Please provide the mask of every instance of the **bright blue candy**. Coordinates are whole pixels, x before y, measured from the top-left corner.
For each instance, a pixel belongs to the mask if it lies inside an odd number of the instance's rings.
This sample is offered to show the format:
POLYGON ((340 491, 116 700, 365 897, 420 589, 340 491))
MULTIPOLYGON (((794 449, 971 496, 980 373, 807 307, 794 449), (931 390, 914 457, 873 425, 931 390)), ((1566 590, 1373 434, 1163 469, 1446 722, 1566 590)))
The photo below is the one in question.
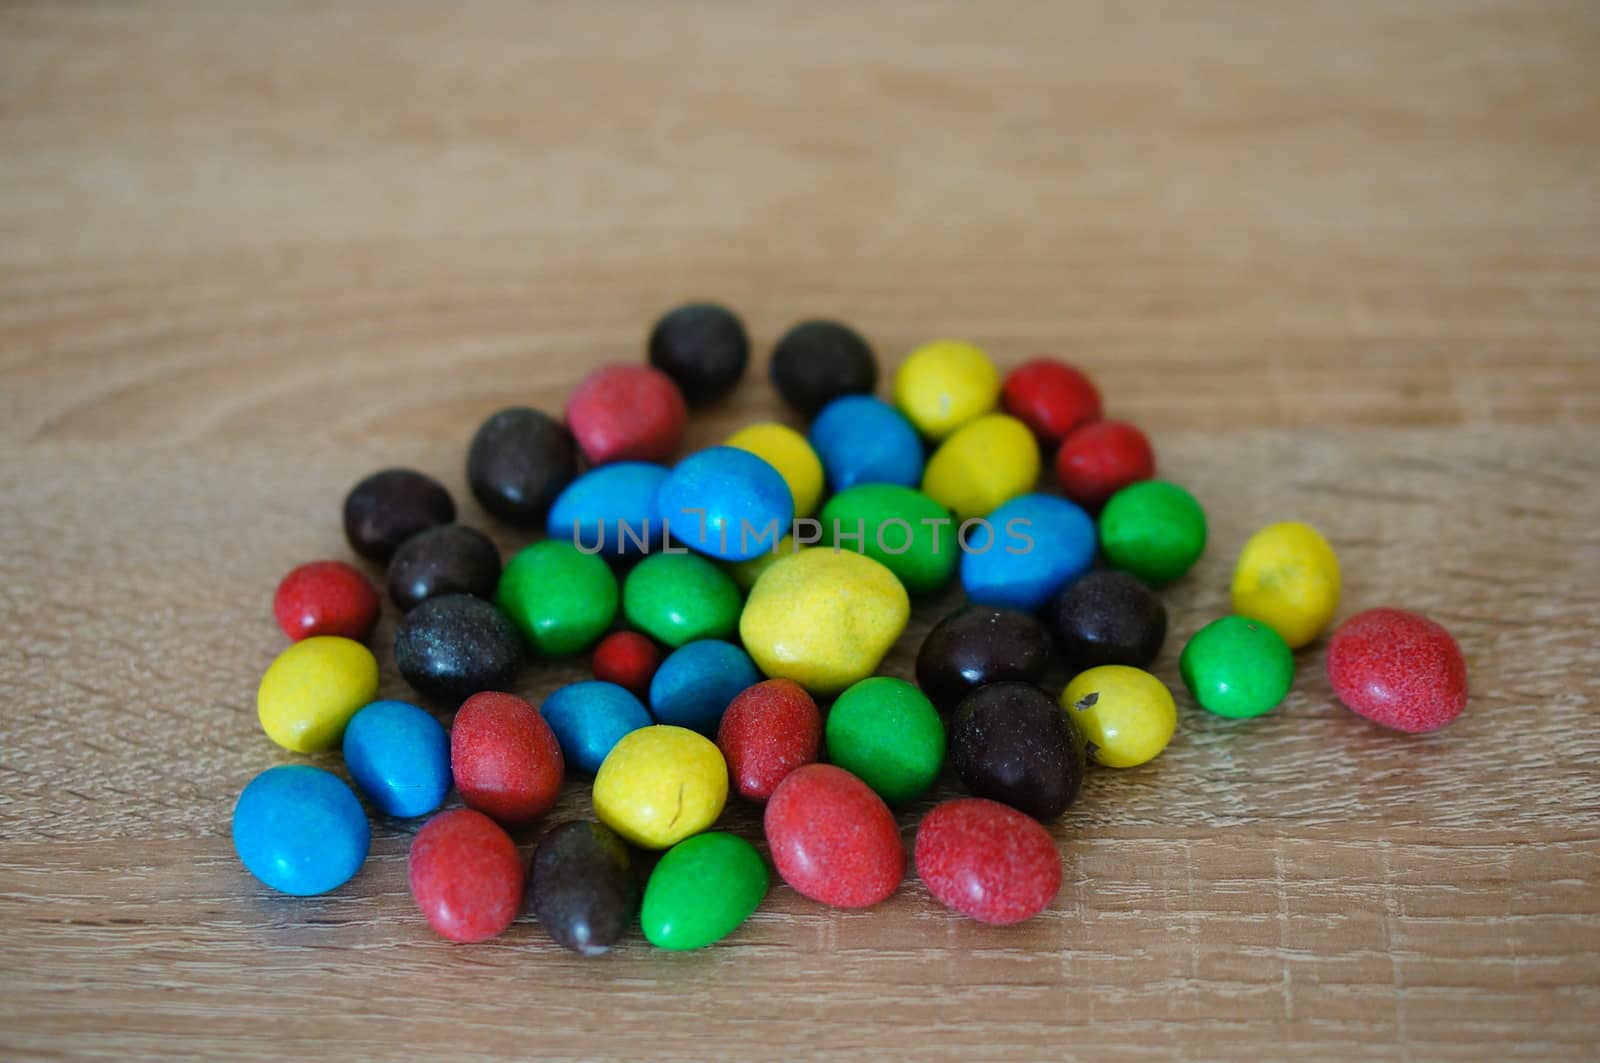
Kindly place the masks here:
POLYGON ((832 491, 838 492, 859 484, 886 483, 915 487, 920 483, 925 457, 921 440, 909 420, 892 406, 869 396, 853 395, 837 399, 823 409, 813 423, 809 438, 823 465, 832 491))
POLYGON ((403 701, 376 701, 360 709, 347 724, 343 739, 343 753, 348 771, 356 785, 374 807, 388 815, 403 818, 419 816, 436 810, 442 803, 451 785, 449 738, 444 728, 429 712, 403 701))
POLYGON ((638 545, 643 540, 651 550, 660 545, 661 525, 655 510, 655 498, 669 471, 664 466, 640 462, 624 462, 600 466, 577 478, 558 495, 547 516, 548 538, 574 542, 586 552, 594 553, 597 543, 607 556, 635 555, 644 552, 638 545))
POLYGON ((712 557, 739 562, 772 550, 776 543, 793 529, 793 496, 781 475, 768 462, 745 450, 729 447, 714 447, 692 455, 680 462, 662 484, 656 499, 657 515, 669 522, 673 539, 712 557))
POLYGON ((1087 570, 1094 560, 1097 542, 1095 524, 1081 508, 1064 498, 1030 493, 1012 499, 993 511, 987 518, 993 533, 976 526, 969 530, 961 563, 961 580, 969 599, 974 603, 1032 611, 1045 604, 1065 584, 1087 570))
POLYGON ((247 869, 264 884, 287 894, 306 896, 328 892, 349 880, 360 868, 368 853, 371 832, 359 800, 343 781, 325 770, 305 765, 282 765, 263 771, 246 786, 233 809, 232 832, 236 851, 247 869))
POLYGON ((604 758, 624 735, 652 724, 651 716, 639 699, 618 684, 600 681, 583 681, 559 688, 547 697, 539 711, 556 735, 567 764, 590 773, 596 773, 604 758))
POLYGON ((724 712, 736 695, 764 679, 750 657, 739 647, 720 640, 700 640, 685 644, 665 659, 652 679, 650 690, 650 708, 657 722, 688 728, 709 736, 715 735, 724 712))

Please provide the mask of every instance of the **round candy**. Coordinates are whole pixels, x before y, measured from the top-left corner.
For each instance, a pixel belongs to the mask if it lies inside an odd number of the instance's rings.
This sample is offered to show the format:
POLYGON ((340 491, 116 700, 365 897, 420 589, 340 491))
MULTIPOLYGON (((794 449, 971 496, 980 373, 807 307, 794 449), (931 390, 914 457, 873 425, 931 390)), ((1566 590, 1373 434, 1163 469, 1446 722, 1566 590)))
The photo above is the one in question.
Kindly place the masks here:
POLYGON ((754 847, 743 839, 725 832, 710 832, 685 839, 666 852, 652 872, 644 893, 641 922, 645 936, 655 947, 676 950, 695 949, 715 943, 736 929, 757 909, 770 884, 766 865, 754 847))
POLYGON ((1123 665, 1142 668, 1154 660, 1163 645, 1167 628, 1167 613, 1161 598, 1131 574, 1104 569, 1089 573, 1067 585, 1049 604, 1043 615, 1070 670, 1074 673, 1103 665, 1123 665))
POLYGON ((1087 508, 1096 509, 1119 490, 1133 483, 1150 479, 1155 475, 1155 459, 1153 449, 1143 432, 1133 425, 1119 421, 1094 421, 1077 428, 1066 437, 1056 455, 1055 464, 1057 476, 1067 497, 1087 508))
POLYGON ((1213 621, 1191 638, 1180 655, 1180 670, 1184 683, 1203 708, 1230 719, 1260 716, 1280 704, 1289 691, 1294 675, 1294 656, 1280 636, 1265 624, 1245 617, 1232 616, 1213 621))
POLYGON ((1002 385, 1002 404, 1005 411, 1027 424, 1046 448, 1055 448, 1076 428, 1098 419, 1101 413, 1100 395, 1091 380, 1079 370, 1065 362, 1041 357, 1016 367, 1007 374, 1002 385))
POLYGON ((1059 853, 1048 831, 1027 816, 999 802, 971 798, 942 802, 929 812, 918 828, 914 851, 916 871, 935 899, 950 909, 984 923, 1006 926, 1029 919, 1046 909, 1059 891, 1062 873, 1059 853))
POLYGON ((377 472, 360 481, 346 497, 343 512, 344 529, 349 543, 359 555, 385 563, 400 544, 412 535, 428 527, 452 522, 455 518, 455 506, 447 490, 435 480, 415 470, 395 468, 377 472))
POLYGON ((874 352, 860 335, 844 324, 825 320, 801 322, 789 330, 775 345, 770 371, 775 388, 787 403, 807 416, 812 416, 836 399, 847 395, 862 394, 869 395, 876 389, 878 372, 874 352))
POLYGON ((1000 387, 997 371, 985 352, 970 343, 953 340, 941 340, 926 344, 912 352, 898 370, 895 381, 895 404, 926 438, 940 440, 995 407, 1000 387))
POLYGON ((615 574, 601 558, 581 552, 569 542, 551 539, 532 544, 514 555, 504 568, 495 599, 540 657, 561 657, 584 651, 611 627, 618 608, 619 594, 615 574))
POLYGON ((431 813, 441 806, 451 786, 450 741, 447 732, 429 712, 405 702, 387 700, 370 703, 355 714, 344 731, 342 747, 346 766, 357 787, 377 810, 392 817, 407 818, 431 813))
POLYGON ((946 734, 943 722, 928 698, 912 684, 890 677, 872 677, 855 684, 841 694, 828 713, 825 732, 827 760, 857 776, 890 805, 901 804, 921 796, 933 786, 942 767, 946 750, 946 734))
POLYGON ((648 698, 649 686, 662 657, 654 642, 642 635, 632 631, 619 631, 606 636, 595 648, 592 658, 592 667, 596 679, 621 686, 640 699, 648 698))
POLYGON ((822 463, 806 437, 788 426, 773 421, 748 426, 736 432, 726 440, 724 445, 749 452, 766 461, 782 476, 790 491, 795 516, 808 516, 815 512, 823 494, 824 476, 822 463))
POLYGON ((1336 697, 1352 711, 1385 727, 1409 733, 1429 732, 1449 724, 1461 713, 1469 696, 1466 664, 1458 644, 1444 627, 1417 613, 1389 607, 1363 611, 1344 622, 1333 635, 1327 652, 1327 673, 1336 697))
POLYGON ((526 903, 547 933, 561 946, 586 957, 604 953, 627 932, 639 907, 640 891, 629 848, 614 832, 596 822, 568 822, 555 827, 539 842, 528 873, 526 903))
POLYGON ((612 682, 585 681, 558 688, 547 697, 539 711, 558 739, 565 763, 591 774, 598 771, 607 754, 624 735, 654 723, 638 697, 612 682))
POLYGON ((390 562, 387 577, 390 596, 402 611, 407 611, 429 599, 447 594, 464 593, 488 600, 493 599, 501 572, 500 551, 488 537, 476 529, 454 524, 447 524, 424 530, 411 537, 398 548, 390 562))
POLYGON ((557 496, 577 474, 577 455, 575 443, 565 426, 541 411, 526 407, 510 407, 493 414, 478 428, 469 446, 466 469, 469 486, 476 499, 489 513, 519 526, 535 525, 545 514, 557 496))
POLYGON ((470 697, 458 710, 450 732, 451 766, 456 788, 464 803, 509 826, 525 825, 545 813, 557 800, 564 774, 564 761, 558 740, 548 724, 529 703, 509 693, 485 692, 470 697))
POLYGON ((408 858, 408 877, 410 892, 430 926, 439 936, 455 942, 475 942, 491 939, 506 930, 516 918, 523 900, 524 874, 520 855, 512 839, 488 817, 467 808, 443 812, 426 823, 413 839, 408 858))
POLYGON ((1067 809, 1077 796, 1085 771, 1086 750, 1083 738, 1066 712, 1036 686, 1018 681, 987 685, 964 699, 951 719, 949 737, 952 764, 963 785, 974 795, 1003 802, 1041 820, 1054 819, 1067 809))
POLYGON ((452 594, 427 600, 404 616, 396 633, 395 658, 400 673, 413 688, 425 696, 456 704, 479 691, 508 689, 514 684, 524 660, 523 645, 512 622, 496 606, 470 595, 452 594))
POLYGON ((925 458, 923 446, 912 424, 893 407, 867 395, 853 395, 837 399, 822 410, 811 427, 809 438, 825 469, 827 481, 834 491, 841 491, 859 484, 886 483, 915 487, 922 475, 925 458))
POLYGON ((1087 742, 1088 756, 1097 763, 1114 768, 1132 767, 1150 761, 1168 745, 1176 729, 1177 715, 1174 699, 1163 682, 1149 673, 1133 667, 1109 665, 1089 669, 1075 677, 1062 692, 1059 705, 1066 710, 1087 742))
POLYGON ((1035 489, 1040 469, 1038 445, 1024 423, 1004 414, 989 414, 971 421, 946 438, 929 460, 923 475, 922 490, 937 502, 953 511, 961 522, 987 516, 1006 501, 1035 489))
POLYGON ((837 908, 865 908, 885 900, 897 888, 904 876, 905 854, 898 827, 887 805, 863 781, 834 765, 811 764, 792 772, 777 788, 764 811, 764 830, 773 862, 784 881, 806 897, 837 908))
POLYGON ((714 743, 698 733, 679 727, 657 725, 634 731, 618 742, 601 766, 592 790, 593 808, 600 821, 634 844, 647 849, 665 849, 712 826, 724 807, 729 789, 726 762, 714 743))
POLYGON ((966 606, 945 617, 930 632, 920 648, 916 662, 916 682, 942 713, 951 711, 965 696, 986 685, 1004 681, 1041 682, 1049 662, 1050 648, 1048 635, 1034 617, 1020 611, 982 606, 966 606))
POLYGON ((741 320, 727 308, 713 304, 685 304, 661 316, 652 331, 647 344, 650 365, 670 376, 690 403, 699 403, 721 397, 733 389, 747 366, 749 355, 749 341, 741 320))
POLYGON ((757 802, 767 800, 780 782, 795 769, 818 759, 823 720, 815 702, 800 685, 785 679, 772 679, 752 685, 737 695, 728 706, 718 728, 717 743, 727 762, 731 785, 740 796, 757 802))
POLYGON ((743 561, 772 548, 790 529, 794 517, 793 499, 783 477, 764 460, 745 450, 725 446, 706 449, 681 461, 663 483, 656 498, 657 516, 667 523, 673 538, 703 553, 725 560, 743 561))
POLYGON ((338 742, 350 718, 362 707, 374 699, 378 685, 378 665, 370 650, 356 641, 330 636, 314 636, 293 644, 278 655, 261 679, 257 699, 259 721, 269 738, 290 751, 308 753, 328 749, 338 742))
POLYGON ((1297 521, 1270 525, 1255 533, 1247 542, 1240 555, 1233 577, 1232 600, 1234 612, 1263 622, 1279 634, 1293 650, 1313 642, 1327 626, 1339 604, 1341 579, 1338 560, 1330 544, 1314 527, 1297 521))
POLYGON ((649 701, 651 711, 658 722, 694 730, 708 736, 715 734, 725 711, 737 694, 760 681, 762 677, 747 652, 728 642, 708 639, 688 643, 673 652, 664 660, 651 681, 649 701))
POLYGON ((657 369, 633 365, 610 365, 591 372, 572 393, 566 405, 565 418, 574 439, 590 463, 596 466, 622 461, 663 462, 670 458, 682 437, 688 419, 684 398, 672 378, 657 369))
POLYGON ((657 548, 663 540, 663 529, 655 508, 655 497, 670 472, 663 466, 638 462, 624 462, 596 468, 579 477, 560 494, 549 511, 547 530, 549 539, 571 543, 586 553, 598 552, 609 557, 634 556, 657 548))
POLYGON ((673 648, 698 639, 722 639, 736 632, 743 599, 737 585, 721 567, 701 556, 692 554, 665 553, 648 556, 629 572, 623 587, 623 612, 628 621, 649 635, 673 648))
POLYGON ((741 618, 740 631, 744 645, 763 672, 770 677, 792 679, 814 694, 833 694, 872 674, 907 625, 910 603, 905 589, 889 570, 869 557, 823 548, 781 557, 761 576, 750 595, 741 618))
POLYGON ((379 617, 380 603, 377 593, 365 576, 351 565, 337 561, 319 561, 300 565, 287 574, 277 587, 273 601, 274 616, 283 632, 294 641, 316 636, 334 636, 363 641, 369 636, 379 617))
POLYGON ((944 588, 954 574, 960 558, 955 525, 949 512, 916 489, 894 484, 862 484, 837 493, 824 506, 820 517, 824 545, 854 550, 886 566, 912 594, 928 594, 944 588))
POLYGON ((271 888, 292 895, 309 896, 334 890, 355 875, 367 857, 371 832, 358 799, 344 782, 325 770, 305 765, 281 765, 262 772, 247 785, 236 802, 232 819, 232 836, 237 855, 252 875, 271 888))
POLYGON ((1194 497, 1182 487, 1168 482, 1151 480, 1127 486, 1110 499, 1099 516, 1100 543, 1109 562, 1151 584, 1164 584, 1182 577, 1202 555, 1207 539, 1206 515, 1194 497))
POLYGON ((1032 612, 1038 609, 1071 580, 1086 572, 1094 560, 1097 543, 1095 523, 1079 506, 1057 497, 1040 494, 1024 494, 1003 504, 988 517, 993 529, 987 536, 976 533, 967 539, 968 548, 961 558, 961 581, 971 602, 1032 612))

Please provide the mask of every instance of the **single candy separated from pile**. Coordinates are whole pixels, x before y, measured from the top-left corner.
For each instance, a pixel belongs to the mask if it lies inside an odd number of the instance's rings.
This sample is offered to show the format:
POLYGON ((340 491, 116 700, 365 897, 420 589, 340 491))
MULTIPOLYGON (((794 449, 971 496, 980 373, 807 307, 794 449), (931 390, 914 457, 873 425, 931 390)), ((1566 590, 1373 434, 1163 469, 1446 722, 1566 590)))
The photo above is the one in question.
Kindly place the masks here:
POLYGON ((917 873, 937 901, 949 908, 986 924, 1009 925, 1034 917, 1050 905, 1061 885, 1061 860, 1054 841, 1039 823, 1007 805, 984 799, 970 798, 947 801, 934 807, 921 822, 916 835, 914 854, 917 873))
POLYGON ((1421 733, 1439 729, 1456 719, 1468 700, 1468 678, 1465 660, 1456 641, 1444 627, 1418 613, 1392 608, 1381 608, 1364 611, 1343 622, 1330 641, 1326 664, 1328 677, 1337 698, 1355 713, 1386 727, 1408 733, 1421 733))
POLYGON ((377 660, 364 645, 349 639, 330 636, 315 636, 295 643, 280 653, 264 674, 257 693, 258 719, 264 731, 274 742, 294 752, 311 753, 328 749, 339 741, 350 718, 376 696, 379 678, 377 660))

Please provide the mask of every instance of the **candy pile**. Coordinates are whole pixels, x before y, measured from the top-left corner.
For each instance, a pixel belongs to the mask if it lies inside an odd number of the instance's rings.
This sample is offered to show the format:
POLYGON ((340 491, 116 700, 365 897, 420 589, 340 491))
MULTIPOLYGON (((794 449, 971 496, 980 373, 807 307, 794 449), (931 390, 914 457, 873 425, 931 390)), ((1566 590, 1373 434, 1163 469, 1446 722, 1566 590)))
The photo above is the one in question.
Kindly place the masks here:
MULTIPOLYGON (((431 709, 454 712, 448 732, 429 708, 377 698, 379 664, 365 644, 381 613, 378 591, 349 563, 319 560, 292 570, 277 589, 273 611, 292 644, 268 668, 257 694, 260 723, 273 742, 301 754, 341 747, 348 775, 374 812, 401 818, 427 816, 409 851, 409 888, 431 927, 450 941, 498 936, 527 908, 557 943, 584 954, 605 951, 639 920, 650 943, 669 950, 707 946, 737 929, 769 890, 768 862, 748 840, 714 828, 730 796, 763 805, 770 862, 785 883, 820 904, 859 909, 885 900, 904 880, 907 856, 893 809, 928 794, 947 767, 971 797, 943 801, 920 820, 911 857, 917 874, 939 903, 988 924, 1023 921, 1049 906, 1062 880, 1058 851, 1045 827, 1076 800, 1088 763, 1126 769, 1157 757, 1178 726, 1174 696, 1147 668, 1166 640, 1167 612, 1154 587, 1182 578, 1206 547, 1206 515, 1188 490, 1158 479, 1152 445, 1135 425, 1102 418, 1100 396, 1085 374, 1055 359, 1034 360, 1001 377, 983 350, 948 340, 916 349, 895 374, 893 405, 874 397, 879 373, 871 347, 845 324, 813 320, 790 329, 772 352, 771 379, 788 406, 813 419, 807 436, 779 422, 755 424, 670 466, 692 407, 727 394, 745 372, 750 348, 740 319, 717 305, 686 305, 664 316, 648 339, 649 365, 607 365, 578 385, 560 422, 530 407, 501 410, 479 427, 466 456, 472 494, 497 519, 546 533, 506 561, 483 532, 459 525, 449 491, 421 472, 389 468, 359 482, 344 502, 344 530, 357 555, 387 566, 387 593, 402 613, 393 650, 399 672, 431 709), (916 684, 874 673, 906 627, 912 604, 958 580, 969 602, 934 626, 916 655, 916 684), (535 822, 554 805, 569 772, 592 777, 593 822, 566 822, 544 833, 528 868, 508 831, 535 822), (558 688, 538 708, 512 693, 526 662, 592 651, 594 679, 558 688), (1042 453, 1051 456, 1063 496, 1037 492, 1042 453), (1072 677, 1058 698, 1041 688, 1053 661, 1072 677), (641 888, 636 849, 664 851, 641 888), (453 786, 463 807, 439 813, 453 786)), ((1234 574, 1231 614, 1203 627, 1181 651, 1181 678, 1198 705, 1223 717, 1257 717, 1283 702, 1296 673, 1293 652, 1320 637, 1340 602, 1339 562, 1325 538, 1304 523, 1267 526, 1245 543, 1234 574)), ((238 856, 261 882, 292 895, 320 894, 347 882, 365 862, 371 833, 361 800, 339 776, 306 764, 268 769, 244 788, 233 815, 238 856)), ((1468 696, 1463 656, 1446 630, 1411 612, 1380 608, 1351 617, 1331 638, 1326 665, 1337 697, 1359 714, 1399 731, 1424 732, 1451 722, 1468 696)))

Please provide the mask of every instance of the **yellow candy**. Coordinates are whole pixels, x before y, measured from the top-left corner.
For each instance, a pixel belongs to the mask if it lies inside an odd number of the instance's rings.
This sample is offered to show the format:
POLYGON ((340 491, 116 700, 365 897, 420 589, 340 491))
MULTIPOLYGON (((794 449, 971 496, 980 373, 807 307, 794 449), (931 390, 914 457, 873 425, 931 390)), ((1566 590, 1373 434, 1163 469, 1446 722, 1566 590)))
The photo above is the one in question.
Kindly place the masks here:
POLYGON ((1177 713, 1173 696, 1160 679, 1143 670, 1119 665, 1095 667, 1076 676, 1061 694, 1060 702, 1089 742, 1089 755, 1096 763, 1116 768, 1137 766, 1155 758, 1168 744, 1176 729, 1177 713))
POLYGON ((899 368, 895 382, 895 403, 925 437, 939 441, 970 421, 995 408, 1000 390, 999 374, 985 352, 971 343, 953 340, 939 340, 917 348, 899 368))
POLYGON ((292 751, 308 753, 328 749, 340 741, 347 722, 358 710, 374 700, 378 687, 378 665, 372 653, 362 644, 342 637, 318 636, 299 641, 282 652, 267 669, 258 688, 258 716, 263 729, 273 741, 292 751))
POLYGON ((743 592, 748 594, 762 574, 779 558, 790 556, 797 552, 793 534, 788 534, 781 539, 775 552, 766 550, 745 561, 725 563, 726 570, 743 592))
POLYGON ((1255 533, 1244 546, 1235 569, 1232 586, 1232 604, 1234 613, 1262 622, 1275 631, 1294 650, 1314 641, 1329 623, 1339 604, 1341 584, 1340 568, 1336 554, 1325 538, 1312 526, 1298 522, 1286 522, 1268 526, 1255 533))
POLYGON ((741 617, 740 632, 745 648, 767 676, 792 679, 816 695, 834 694, 871 675, 906 626, 910 608, 907 593, 898 579, 883 565, 854 551, 847 541, 836 554, 832 548, 812 548, 776 559, 755 584, 741 617))
POLYGON ((774 422, 749 425, 726 439, 725 445, 747 451, 765 460, 779 472, 791 491, 795 517, 810 516, 821 502, 824 486, 824 472, 819 458, 804 436, 790 427, 774 422))
POLYGON ((1032 490, 1039 476, 1040 464, 1038 446, 1030 430, 1020 421, 1002 413, 979 417, 950 436, 934 453, 923 472, 922 491, 955 513, 958 521, 986 516, 1009 499, 1032 490))
POLYGON ((728 773, 723 755, 712 741, 693 731, 676 726, 659 725, 640 728, 624 736, 605 757, 593 782, 592 805, 599 820, 629 841, 646 849, 665 849, 712 826, 724 808, 728 791, 728 773))

